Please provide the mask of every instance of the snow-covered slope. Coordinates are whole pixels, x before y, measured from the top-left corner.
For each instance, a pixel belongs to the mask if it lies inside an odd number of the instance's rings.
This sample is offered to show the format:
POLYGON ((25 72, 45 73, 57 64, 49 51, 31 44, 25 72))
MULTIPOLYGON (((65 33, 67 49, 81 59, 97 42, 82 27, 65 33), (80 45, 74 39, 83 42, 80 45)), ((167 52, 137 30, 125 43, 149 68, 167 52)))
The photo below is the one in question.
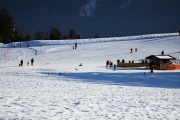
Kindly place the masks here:
POLYGON ((180 70, 168 71, 156 71, 152 74, 150 74, 148 69, 142 68, 117 68, 114 72, 112 68, 106 68, 105 64, 107 60, 112 60, 113 63, 116 63, 117 59, 125 59, 125 61, 133 60, 136 62, 152 54, 159 55, 163 49, 165 53, 178 58, 180 57, 180 38, 177 33, 171 33, 169 34, 143 35, 139 36, 133 36, 110 38, 87 39, 73 40, 39 40, 29 41, 30 47, 27 48, 27 42, 22 42, 22 48, 19 47, 19 43, 16 43, 16 48, 12 48, 13 44, 5 44, 0 47, 0 119, 73 119, 142 119, 179 119, 180 111, 180 88, 180 70), (34 66, 27 66, 27 62, 30 62, 31 58, 35 58, 34 66), (130 53, 130 48, 138 48, 137 52, 130 53), (24 61, 24 66, 20 67, 18 66, 21 59, 24 61), (77 49, 73 49, 74 43, 78 42, 77 49), (83 66, 78 66, 81 62, 83 66))
MULTIPOLYGON (((1 57, 1 63, 5 64, 9 64, 17 66, 20 60, 23 59, 25 63, 30 62, 30 58, 35 58, 35 67, 42 66, 47 66, 53 68, 55 67, 58 70, 62 72, 67 71, 74 71, 76 66, 81 71, 91 72, 96 71, 111 71, 104 68, 106 61, 110 60, 114 63, 116 63, 118 59, 127 61, 132 60, 139 62, 139 59, 143 59, 148 56, 153 54, 158 56, 163 49, 165 53, 171 55, 177 58, 179 54, 179 38, 178 33, 172 33, 170 34, 165 34, 147 35, 135 36, 125 37, 105 38, 74 40, 41 40, 37 41, 37 40, 29 42, 30 46, 28 49, 26 46, 26 42, 22 43, 23 48, 19 48, 20 43, 16 43, 16 49, 12 48, 5 57, 1 57), (137 48, 139 52, 135 52, 132 54, 130 54, 130 49, 133 48, 133 49, 137 48), (73 50, 74 42, 78 42, 78 48, 73 50), (84 65, 81 67, 77 66, 81 63, 84 65)), ((1 54, 7 51, 7 48, 1 48, 1 54)), ((6 45, 1 46, 3 47, 13 46, 10 44, 6 45)))

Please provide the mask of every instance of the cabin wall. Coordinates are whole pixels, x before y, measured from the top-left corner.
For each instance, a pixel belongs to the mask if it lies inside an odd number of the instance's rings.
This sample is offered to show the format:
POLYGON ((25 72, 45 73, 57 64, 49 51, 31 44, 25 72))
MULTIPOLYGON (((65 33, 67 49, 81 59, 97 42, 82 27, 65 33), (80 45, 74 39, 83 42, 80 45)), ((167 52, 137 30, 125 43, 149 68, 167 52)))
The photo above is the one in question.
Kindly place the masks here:
POLYGON ((153 57, 154 58, 150 58, 151 64, 154 65, 160 66, 161 63, 170 63, 170 60, 168 59, 160 59, 153 57))

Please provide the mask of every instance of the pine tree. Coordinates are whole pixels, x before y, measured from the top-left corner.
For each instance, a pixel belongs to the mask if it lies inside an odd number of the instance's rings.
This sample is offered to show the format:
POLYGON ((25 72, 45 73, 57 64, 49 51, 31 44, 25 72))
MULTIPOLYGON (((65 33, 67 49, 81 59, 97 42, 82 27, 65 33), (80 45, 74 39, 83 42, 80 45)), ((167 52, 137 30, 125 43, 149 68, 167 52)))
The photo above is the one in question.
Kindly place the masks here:
POLYGON ((44 38, 44 34, 45 34, 43 30, 39 30, 37 31, 36 31, 34 35, 35 37, 35 39, 39 40, 43 40, 44 38))
POLYGON ((30 35, 26 35, 24 39, 27 41, 28 41, 32 38, 31 37, 30 35))
POLYGON ((81 39, 81 36, 79 35, 77 35, 77 39, 81 39))
POLYGON ((68 36, 70 39, 77 39, 77 34, 75 30, 71 29, 68 36))
POLYGON ((16 29, 14 35, 14 41, 19 41, 20 38, 21 40, 24 39, 26 41, 32 40, 37 38, 35 38, 35 33, 28 32, 28 31, 17 28, 16 29))
POLYGON ((59 28, 52 28, 50 34, 50 38, 49 36, 50 40, 59 40, 63 38, 62 34, 61 33, 58 29, 59 28))
POLYGON ((14 42, 18 42, 19 38, 19 33, 17 29, 14 31, 14 35, 13 38, 14 36, 13 40, 14 42))
POLYGON ((0 12, 0 42, 4 43, 8 43, 13 41, 14 37, 15 27, 13 19, 8 13, 5 9, 2 9, 0 12))
POLYGON ((96 34, 94 38, 99 38, 98 34, 96 34))

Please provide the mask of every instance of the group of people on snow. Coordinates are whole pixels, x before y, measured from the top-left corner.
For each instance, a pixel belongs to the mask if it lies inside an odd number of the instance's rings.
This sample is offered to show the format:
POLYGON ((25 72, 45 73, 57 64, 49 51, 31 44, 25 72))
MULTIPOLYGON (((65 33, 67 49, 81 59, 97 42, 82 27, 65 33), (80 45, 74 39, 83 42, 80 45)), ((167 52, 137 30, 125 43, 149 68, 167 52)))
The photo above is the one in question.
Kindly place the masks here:
POLYGON ((106 62, 106 66, 107 68, 109 64, 109 67, 114 67, 114 71, 116 68, 116 64, 113 65, 113 62, 111 60, 107 60, 106 62))
POLYGON ((107 60, 106 62, 106 66, 107 68, 109 64, 109 67, 112 67, 113 66, 113 62, 111 60, 107 60))
POLYGON ((73 47, 73 49, 77 49, 77 41, 73 47))
MULTIPOLYGON (((20 49, 22 47, 22 43, 20 41, 19 45, 20 49)), ((14 48, 16 48, 16 42, 14 42, 13 45, 14 48)), ((27 47, 29 47, 29 42, 27 42, 27 47)))
MULTIPOLYGON (((133 53, 133 48, 131 48, 130 51, 130 53, 133 53)), ((137 52, 137 48, 135 48, 135 52, 137 52)))
MULTIPOLYGON (((23 66, 23 60, 21 60, 19 64, 19 66, 23 66)), ((31 66, 33 66, 34 60, 34 58, 32 58, 31 61, 31 66)), ((29 66, 29 62, 27 62, 27 66, 29 66)))

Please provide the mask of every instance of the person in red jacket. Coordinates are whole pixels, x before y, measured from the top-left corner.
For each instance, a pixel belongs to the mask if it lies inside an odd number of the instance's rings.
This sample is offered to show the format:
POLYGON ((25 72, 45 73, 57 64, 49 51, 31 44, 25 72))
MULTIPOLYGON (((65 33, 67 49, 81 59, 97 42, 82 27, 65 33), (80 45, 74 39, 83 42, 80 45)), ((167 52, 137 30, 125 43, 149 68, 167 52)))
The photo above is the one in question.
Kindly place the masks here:
POLYGON ((130 53, 134 52, 133 51, 132 47, 130 50, 130 53))

